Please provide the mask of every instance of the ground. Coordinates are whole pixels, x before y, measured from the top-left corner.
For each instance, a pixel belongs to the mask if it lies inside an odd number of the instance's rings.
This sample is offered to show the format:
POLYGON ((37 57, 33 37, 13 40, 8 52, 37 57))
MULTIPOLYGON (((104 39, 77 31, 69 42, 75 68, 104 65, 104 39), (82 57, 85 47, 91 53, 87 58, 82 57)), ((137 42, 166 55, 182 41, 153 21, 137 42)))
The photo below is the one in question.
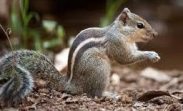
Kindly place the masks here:
POLYGON ((182 89, 183 87, 183 72, 174 70, 175 71, 163 71, 152 68, 146 68, 142 70, 134 70, 130 68, 122 67, 124 68, 118 67, 114 67, 112 73, 111 78, 111 82, 108 88, 108 90, 112 92, 116 92, 119 96, 115 99, 105 97, 99 98, 88 98, 85 94, 81 95, 77 95, 73 96, 65 93, 61 93, 54 90, 50 90, 46 87, 36 87, 32 93, 28 96, 23 101, 18 107, 5 108, 2 110, 10 110, 15 111, 19 109, 23 111, 29 110, 44 111, 42 110, 53 111, 96 111, 94 110, 101 111, 109 111, 113 110, 118 111, 172 111, 179 111, 183 110, 183 99, 182 101, 183 93, 182 89))

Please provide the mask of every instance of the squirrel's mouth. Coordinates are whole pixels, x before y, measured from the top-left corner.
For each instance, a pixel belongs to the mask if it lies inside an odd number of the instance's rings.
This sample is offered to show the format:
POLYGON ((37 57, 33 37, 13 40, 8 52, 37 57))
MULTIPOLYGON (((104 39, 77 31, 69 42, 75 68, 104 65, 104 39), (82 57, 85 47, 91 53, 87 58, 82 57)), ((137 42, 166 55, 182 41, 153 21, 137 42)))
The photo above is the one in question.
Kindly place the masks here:
POLYGON ((146 36, 141 38, 141 42, 142 42, 146 43, 152 40, 153 39, 155 38, 152 36, 146 36))

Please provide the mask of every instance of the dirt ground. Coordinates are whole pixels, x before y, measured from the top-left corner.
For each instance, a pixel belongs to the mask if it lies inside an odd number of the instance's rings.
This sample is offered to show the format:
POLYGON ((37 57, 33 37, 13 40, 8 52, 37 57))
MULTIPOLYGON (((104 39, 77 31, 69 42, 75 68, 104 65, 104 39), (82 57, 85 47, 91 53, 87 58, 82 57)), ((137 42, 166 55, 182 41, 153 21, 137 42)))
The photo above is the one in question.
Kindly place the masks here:
POLYGON ((88 98, 85 94, 81 95, 77 95, 73 96, 65 93, 61 93, 54 90, 49 90, 45 87, 36 87, 32 93, 28 96, 23 101, 18 107, 5 108, 1 110, 8 111, 14 111, 18 110, 25 111, 30 110, 43 111, 112 111, 110 110, 119 111, 179 111, 183 110, 183 72, 174 70, 175 71, 161 71, 156 69, 150 68, 146 68, 142 70, 133 70, 129 68, 125 68, 115 67, 112 72, 110 84, 108 88, 108 91, 117 93, 119 96, 113 99, 105 97, 99 98, 88 98))

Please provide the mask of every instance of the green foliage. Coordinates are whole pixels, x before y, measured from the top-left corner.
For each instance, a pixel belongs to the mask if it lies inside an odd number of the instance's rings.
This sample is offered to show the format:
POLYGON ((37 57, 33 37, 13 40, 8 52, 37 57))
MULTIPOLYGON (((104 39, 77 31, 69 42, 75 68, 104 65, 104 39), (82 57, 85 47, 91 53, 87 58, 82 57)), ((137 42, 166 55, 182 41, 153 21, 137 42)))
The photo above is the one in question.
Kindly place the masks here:
POLYGON ((105 16, 101 19, 100 26, 105 26, 109 24, 113 19, 113 18, 117 11, 123 3, 124 3, 128 0, 107 0, 106 7, 106 12, 105 16))
POLYGON ((29 0, 13 0, 12 8, 10 18, 10 26, 15 36, 18 37, 19 43, 17 47, 20 48, 28 48, 42 51, 48 48, 52 48, 56 46, 61 45, 63 42, 64 33, 64 29, 54 21, 50 23, 49 21, 41 21, 43 22, 43 26, 40 28, 41 27, 34 28, 30 27, 30 22, 32 18, 34 18, 38 19, 39 17, 37 13, 29 11, 29 0), (47 22, 51 24, 55 24, 55 26, 52 31, 53 32, 49 32, 46 28, 48 27, 44 27, 44 23, 47 22), (52 34, 46 34, 50 37, 46 37, 45 39, 45 35, 43 38, 43 34, 48 33, 48 32, 52 34), (45 47, 45 41, 47 45, 45 47), (49 38, 49 40, 44 40, 47 39, 48 39, 49 38))
POLYGON ((47 36, 54 37, 54 39, 48 40, 43 42, 43 47, 46 48, 52 48, 58 45, 63 44, 63 42, 65 34, 64 28, 60 25, 57 24, 57 22, 49 20, 43 20, 43 27, 46 31, 47 32, 47 36))

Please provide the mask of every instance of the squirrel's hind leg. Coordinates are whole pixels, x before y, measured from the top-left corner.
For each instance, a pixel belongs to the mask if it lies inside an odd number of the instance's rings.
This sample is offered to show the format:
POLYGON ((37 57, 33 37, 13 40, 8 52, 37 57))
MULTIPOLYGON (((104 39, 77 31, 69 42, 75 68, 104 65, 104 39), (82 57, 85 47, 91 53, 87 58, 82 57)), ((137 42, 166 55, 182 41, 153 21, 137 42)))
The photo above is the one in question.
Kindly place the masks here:
POLYGON ((101 97, 109 82, 110 70, 110 66, 106 60, 99 58, 96 60, 90 60, 94 58, 90 58, 87 63, 88 65, 86 66, 91 66, 86 68, 83 74, 81 74, 81 76, 85 76, 81 78, 85 78, 83 85, 83 89, 84 93, 85 93, 89 96, 93 97, 98 96, 96 97, 101 97))

